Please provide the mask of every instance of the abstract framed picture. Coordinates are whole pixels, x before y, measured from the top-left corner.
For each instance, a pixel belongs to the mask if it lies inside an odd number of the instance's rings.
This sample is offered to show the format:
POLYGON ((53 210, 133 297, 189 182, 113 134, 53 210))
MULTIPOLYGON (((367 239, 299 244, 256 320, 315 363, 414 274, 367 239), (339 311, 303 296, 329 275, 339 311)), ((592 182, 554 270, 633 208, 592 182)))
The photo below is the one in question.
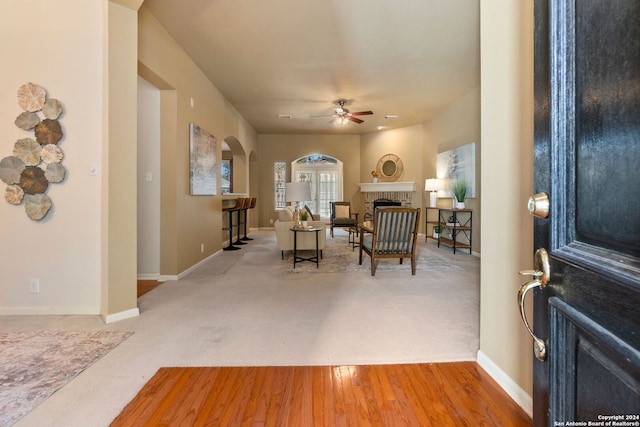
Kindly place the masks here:
POLYGON ((190 122, 189 126, 190 134, 190 195, 217 195, 216 167, 216 138, 195 124, 190 122))
MULTIPOLYGON (((467 198, 475 198, 475 142, 467 144, 438 154, 437 159, 437 177, 441 179, 446 179, 450 184, 457 180, 465 180, 467 184, 467 198)), ((452 192, 447 188, 438 192, 438 197, 450 197, 452 192)))

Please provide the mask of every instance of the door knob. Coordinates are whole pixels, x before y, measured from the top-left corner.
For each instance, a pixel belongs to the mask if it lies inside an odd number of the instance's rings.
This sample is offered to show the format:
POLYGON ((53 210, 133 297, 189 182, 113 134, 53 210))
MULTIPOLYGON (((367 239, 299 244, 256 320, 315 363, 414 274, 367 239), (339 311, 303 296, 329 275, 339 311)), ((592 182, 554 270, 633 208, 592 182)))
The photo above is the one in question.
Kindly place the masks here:
POLYGON ((535 258, 536 270, 525 270, 518 272, 521 275, 533 276, 534 279, 523 284, 520 288, 517 296, 520 315, 523 322, 527 330, 533 339, 534 349, 534 353, 537 359, 541 361, 545 360, 547 351, 546 344, 543 340, 537 337, 529 325, 526 315, 524 306, 526 294, 528 291, 537 287, 545 287, 549 280, 549 263, 547 251, 541 248, 536 251, 535 258))
POLYGON ((536 217, 543 218, 547 218, 549 214, 550 203, 549 200, 549 194, 542 192, 536 194, 532 196, 528 199, 528 209, 529 213, 536 217))

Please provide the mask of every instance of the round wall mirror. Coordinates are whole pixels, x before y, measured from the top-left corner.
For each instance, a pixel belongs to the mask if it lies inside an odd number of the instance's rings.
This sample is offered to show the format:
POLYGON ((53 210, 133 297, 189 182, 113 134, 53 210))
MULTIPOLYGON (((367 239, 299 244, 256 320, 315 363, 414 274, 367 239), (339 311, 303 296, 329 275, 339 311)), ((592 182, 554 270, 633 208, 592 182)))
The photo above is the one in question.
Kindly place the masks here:
POLYGON ((382 171, 385 176, 391 176, 395 173, 397 169, 396 164, 394 161, 388 160, 383 163, 382 167, 382 171))
POLYGON ((378 162, 376 169, 380 180, 383 181, 392 182, 398 180, 402 176, 403 170, 403 166, 402 162, 399 157, 393 154, 387 154, 382 156, 378 162))

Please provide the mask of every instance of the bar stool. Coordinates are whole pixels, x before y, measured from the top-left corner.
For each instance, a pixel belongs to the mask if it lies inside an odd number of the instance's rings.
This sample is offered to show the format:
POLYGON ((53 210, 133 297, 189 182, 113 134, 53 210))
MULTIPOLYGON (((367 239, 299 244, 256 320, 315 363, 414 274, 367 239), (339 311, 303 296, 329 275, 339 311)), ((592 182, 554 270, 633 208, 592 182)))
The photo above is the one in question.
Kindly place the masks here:
POLYGON ((244 225, 244 235, 242 239, 241 240, 245 241, 249 241, 254 239, 247 237, 247 230, 248 216, 247 218, 248 213, 248 209, 254 209, 256 204, 256 199, 254 196, 253 198, 247 199, 245 199, 245 204, 247 200, 249 200, 249 202, 248 206, 245 206, 244 211, 244 216, 245 220, 244 225))
POLYGON ((243 222, 241 213, 246 209, 247 209, 250 203, 250 199, 246 198, 238 198, 237 221, 237 233, 236 240, 232 243, 235 245, 245 245, 248 243, 241 241, 241 227, 246 224, 246 217, 243 222))
POLYGON ((243 198, 238 198, 235 202, 235 204, 223 207, 222 212, 228 212, 228 227, 223 228, 223 230, 229 230, 229 242, 228 246, 224 247, 223 250, 237 250, 242 249, 233 245, 233 228, 239 225, 233 225, 233 212, 239 211, 239 210, 243 203, 243 198))

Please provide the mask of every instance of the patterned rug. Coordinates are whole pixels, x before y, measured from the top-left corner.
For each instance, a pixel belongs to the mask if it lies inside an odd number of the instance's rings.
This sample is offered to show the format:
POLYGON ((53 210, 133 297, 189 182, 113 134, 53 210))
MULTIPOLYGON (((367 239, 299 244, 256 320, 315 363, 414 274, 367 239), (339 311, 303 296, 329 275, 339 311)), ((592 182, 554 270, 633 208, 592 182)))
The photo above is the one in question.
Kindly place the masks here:
POLYGON ((132 334, 132 332, 71 332, 34 331, 30 332, 0 332, 0 426, 11 426, 76 376, 94 363, 132 334))
MULTIPOLYGON (((287 272, 291 273, 314 272, 324 273, 365 272, 371 272, 371 258, 364 252, 362 265, 358 265, 359 255, 359 247, 352 248, 346 235, 340 236, 336 235, 333 239, 327 235, 326 244, 318 269, 315 263, 307 262, 296 263, 295 270, 293 266, 293 252, 287 252, 287 272)), ((433 245, 428 245, 423 242, 424 238, 418 238, 416 270, 421 271, 429 270, 434 271, 462 271, 461 267, 451 264, 445 255, 433 245)), ((407 258, 403 260, 403 264, 399 264, 399 259, 392 259, 379 259, 376 272, 403 270, 411 272, 411 259, 407 258)), ((315 251, 298 251, 299 256, 306 257, 315 256, 315 251)))

